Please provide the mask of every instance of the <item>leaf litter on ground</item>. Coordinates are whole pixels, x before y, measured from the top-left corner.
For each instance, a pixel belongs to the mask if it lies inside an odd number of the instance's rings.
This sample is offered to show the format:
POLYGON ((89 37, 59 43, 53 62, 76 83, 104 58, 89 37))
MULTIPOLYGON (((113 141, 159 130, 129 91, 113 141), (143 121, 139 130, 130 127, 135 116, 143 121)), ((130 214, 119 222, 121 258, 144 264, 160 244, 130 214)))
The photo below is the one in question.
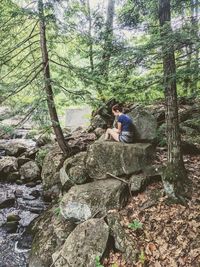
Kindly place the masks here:
MULTIPOLYGON (((183 206, 178 204, 166 205, 163 187, 161 182, 150 184, 145 191, 131 198, 129 203, 120 213, 123 219, 121 223, 132 240, 133 240, 132 244, 138 243, 136 249, 133 244, 133 250, 139 251, 138 255, 135 262, 129 262, 124 258, 123 254, 118 251, 111 251, 108 257, 104 259, 103 263, 104 267, 110 267, 114 266, 123 267, 183 267, 200 267, 200 197, 199 193, 200 185, 200 156, 184 156, 184 161, 186 169, 187 169, 189 178, 192 182, 192 194, 187 206, 183 206), (142 234, 137 235, 135 231, 128 226, 135 221, 142 223, 142 234), (153 200, 152 199, 159 191, 160 193, 152 205, 143 205, 153 200)), ((156 164, 162 164, 166 162, 166 151, 160 149, 157 154, 156 164)))

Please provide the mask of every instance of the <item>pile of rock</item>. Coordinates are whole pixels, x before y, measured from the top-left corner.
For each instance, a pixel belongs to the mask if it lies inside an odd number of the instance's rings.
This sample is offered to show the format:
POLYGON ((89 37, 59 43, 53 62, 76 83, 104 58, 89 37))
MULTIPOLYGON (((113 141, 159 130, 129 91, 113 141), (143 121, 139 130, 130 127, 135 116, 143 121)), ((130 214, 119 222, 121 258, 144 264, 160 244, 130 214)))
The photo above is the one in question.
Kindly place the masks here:
POLYGON ((0 148, 1 152, 0 163, 0 180, 3 182, 15 182, 19 184, 25 183, 29 186, 33 186, 40 180, 41 182, 40 175, 41 171, 38 165, 34 160, 34 157, 37 151, 35 148, 35 142, 28 140, 24 139, 23 141, 18 139, 14 139, 10 140, 0 140, 0 148))
POLYGON ((60 159, 59 150, 53 155, 51 151, 45 158, 42 173, 42 179, 48 189, 55 184, 55 177, 60 184, 63 195, 60 200, 59 207, 55 207, 48 211, 43 215, 46 219, 42 218, 35 224, 35 231, 40 234, 35 234, 29 265, 31 267, 39 266, 43 267, 50 266, 54 261, 54 266, 60 267, 75 266, 95 266, 95 257, 102 257, 108 248, 109 240, 114 239, 114 244, 115 248, 121 250, 128 261, 133 261, 137 251, 131 249, 132 246, 127 235, 120 224, 120 218, 117 212, 111 212, 111 210, 119 210, 127 204, 131 192, 138 192, 147 181, 151 175, 149 172, 155 153, 155 147, 152 143, 156 136, 156 120, 146 112, 140 114, 148 124, 146 128, 142 126, 141 119, 134 114, 138 136, 137 141, 141 135, 140 143, 126 144, 114 142, 105 142, 100 139, 92 143, 88 148, 68 158, 64 161, 63 166, 58 172, 57 168, 60 163, 60 159), (47 250, 48 257, 43 257, 47 250), (44 235, 45 230, 49 233, 44 235), (67 230, 63 228, 66 225, 67 230))

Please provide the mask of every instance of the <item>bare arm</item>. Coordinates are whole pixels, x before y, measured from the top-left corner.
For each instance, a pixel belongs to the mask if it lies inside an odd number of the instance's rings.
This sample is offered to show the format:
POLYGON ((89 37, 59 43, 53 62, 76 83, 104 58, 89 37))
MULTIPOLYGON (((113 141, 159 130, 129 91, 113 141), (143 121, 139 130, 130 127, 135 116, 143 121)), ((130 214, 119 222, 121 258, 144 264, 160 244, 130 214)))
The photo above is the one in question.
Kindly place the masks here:
POLYGON ((122 128, 122 125, 119 121, 117 124, 117 132, 120 133, 122 128))

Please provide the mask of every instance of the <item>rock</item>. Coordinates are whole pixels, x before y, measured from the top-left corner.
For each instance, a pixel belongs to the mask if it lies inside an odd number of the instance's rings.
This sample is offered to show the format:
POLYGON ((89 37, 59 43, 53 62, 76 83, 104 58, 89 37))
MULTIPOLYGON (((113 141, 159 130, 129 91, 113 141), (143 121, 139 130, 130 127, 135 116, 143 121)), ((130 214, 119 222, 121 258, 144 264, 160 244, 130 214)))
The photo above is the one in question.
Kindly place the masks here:
POLYGON ((4 229, 9 233, 16 233, 19 223, 18 221, 9 221, 11 222, 6 222, 3 226, 4 229))
POLYGON ((23 183, 23 181, 21 180, 16 180, 16 184, 18 185, 22 185, 23 183))
POLYGON ((86 167, 88 171, 88 174, 91 178, 96 179, 106 178, 108 172, 117 176, 125 175, 129 175, 138 172, 142 171, 146 166, 150 164, 155 154, 155 148, 150 144, 141 143, 133 144, 126 144, 115 142, 108 142, 98 141, 89 146, 86 162, 86 167))
POLYGON ((200 148, 194 144, 186 141, 182 141, 181 144, 181 149, 183 154, 195 155, 199 155, 200 153, 200 148))
POLYGON ((45 145, 46 145, 51 142, 51 138, 47 136, 41 136, 37 139, 36 144, 37 147, 41 147, 45 145))
POLYGON ((20 216, 19 216, 15 214, 8 214, 7 217, 7 222, 12 222, 13 221, 17 222, 21 220, 20 216))
POLYGON ((40 178, 40 170, 37 164, 33 161, 30 161, 21 166, 19 172, 21 176, 21 179, 27 181, 33 181, 37 179, 39 176, 40 178))
POLYGON ((6 208, 14 206, 15 202, 15 198, 14 194, 13 194, 9 192, 0 192, 0 209, 6 208))
POLYGON ((130 183, 130 188, 132 192, 136 192, 140 191, 142 187, 145 183, 147 178, 146 177, 145 175, 141 174, 139 175, 133 175, 131 176, 129 181, 130 183))
POLYGON ((56 173, 59 171, 57 170, 63 158, 63 154, 58 145, 54 145, 50 150, 45 157, 43 164, 41 176, 45 191, 46 190, 50 189, 51 187, 59 183, 59 179, 55 179, 57 178, 56 173))
POLYGON ((94 131, 94 132, 97 137, 98 138, 102 136, 105 132, 105 129, 101 128, 96 128, 94 131))
POLYGON ((17 140, 13 139, 11 140, 0 140, 0 149, 4 149, 6 151, 6 155, 9 156, 14 156, 18 157, 20 154, 24 153, 27 149, 24 145, 17 140))
POLYGON ((60 171, 60 178, 62 186, 63 186, 68 189, 73 185, 76 184, 82 184, 86 182, 88 178, 87 171, 85 166, 86 152, 81 152, 69 158, 65 161, 63 166, 60 171))
POLYGON ((75 132, 74 132, 65 140, 68 140, 68 145, 70 146, 71 150, 71 155, 68 156, 73 156, 73 155, 82 151, 86 151, 88 145, 92 143, 97 139, 95 134, 94 133, 90 133, 79 131, 75 132))
POLYGON ((122 219, 119 214, 115 212, 115 213, 112 212, 107 215, 107 221, 111 231, 111 235, 113 236, 115 243, 115 248, 123 253, 123 255, 127 264, 129 263, 130 264, 136 261, 136 256, 138 252, 136 248, 137 246, 137 242, 133 243, 133 241, 126 232, 124 228, 121 224, 120 221, 122 221, 122 219))
POLYGON ((13 173, 9 173, 7 177, 7 181, 10 182, 16 182, 19 178, 20 180, 20 176, 19 172, 11 172, 13 173))
POLYGON ((36 221, 33 226, 32 230, 34 237, 33 241, 30 255, 29 260, 29 267, 47 267, 51 266, 52 262, 52 254, 61 247, 69 235, 73 230, 76 226, 71 222, 62 222, 61 218, 57 212, 56 207, 53 207, 42 214, 36 221))
POLYGON ((97 115, 91 119, 91 123, 90 128, 94 129, 98 128, 102 128, 103 129, 107 128, 107 122, 99 115, 97 115))
POLYGON ((96 256, 101 258, 106 248, 107 243, 109 234, 109 230, 106 224, 103 219, 91 219, 77 226, 74 231, 70 234, 63 245, 61 250, 53 254, 52 258, 54 262, 55 267, 94 267, 96 266, 95 262, 96 256))
POLYGON ((18 157, 17 160, 19 168, 20 167, 26 163, 30 161, 30 159, 28 158, 22 157, 18 157))
POLYGON ((11 157, 7 156, 6 157, 0 158, 0 173, 7 174, 11 172, 13 172, 17 171, 18 166, 17 161, 17 159, 15 157, 11 157))
POLYGON ((127 114, 132 118, 134 125, 135 133, 135 137, 137 141, 141 140, 143 141, 147 141, 151 142, 155 140, 157 135, 157 122, 154 116, 148 112, 144 110, 141 106, 137 106, 129 113, 127 114))
MULTIPOLYGON (((45 191, 43 195, 43 198, 45 202, 56 202, 58 199, 60 194, 61 188, 60 189, 58 185, 55 185, 53 186, 48 190, 45 191)), ((59 178, 60 177, 56 178, 59 179, 59 178)))
POLYGON ((61 213, 64 218, 68 220, 80 221, 84 221, 94 216, 104 216, 109 209, 117 209, 123 207, 127 203, 129 194, 128 193, 128 189, 126 184, 114 179, 108 179, 106 180, 101 180, 86 184, 82 185, 76 185, 71 188, 63 197, 60 203, 60 207, 61 213))
POLYGON ((25 184, 27 185, 25 186, 32 188, 36 186, 36 183, 34 182, 30 182, 25 184))
POLYGON ((15 194, 16 197, 22 197, 23 195, 23 191, 19 189, 16 189, 14 194, 15 194))
POLYGON ((191 135, 192 136, 199 135, 199 131, 197 131, 197 130, 187 126, 180 126, 181 128, 180 129, 180 133, 185 135, 190 136, 191 135))
POLYGON ((39 190, 34 190, 29 194, 32 196, 36 198, 40 197, 41 194, 39 190))

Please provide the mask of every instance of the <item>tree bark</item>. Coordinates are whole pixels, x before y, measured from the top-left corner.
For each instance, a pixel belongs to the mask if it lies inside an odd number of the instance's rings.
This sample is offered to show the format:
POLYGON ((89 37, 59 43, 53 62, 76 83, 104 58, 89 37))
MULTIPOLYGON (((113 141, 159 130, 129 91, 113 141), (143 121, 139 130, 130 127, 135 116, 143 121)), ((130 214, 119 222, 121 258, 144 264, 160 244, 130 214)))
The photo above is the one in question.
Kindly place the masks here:
MULTIPOLYGON (((108 81, 109 73, 109 69, 110 59, 112 54, 112 50, 113 32, 113 24, 115 9, 115 0, 108 0, 107 14, 105 31, 104 36, 104 43, 103 50, 102 61, 100 65, 100 77, 106 82, 108 81)), ((103 91, 103 89, 98 86, 97 85, 97 90, 102 100, 105 102, 103 91)))
POLYGON ((163 173, 162 179, 166 194, 172 199, 177 200, 183 200, 182 194, 184 191, 184 182, 187 178, 186 171, 184 166, 183 159, 181 151, 181 141, 179 128, 178 115, 177 95, 176 80, 176 70, 174 50, 173 44, 169 40, 169 36, 172 32, 171 23, 170 25, 171 19, 170 0, 159 0, 159 18, 161 35, 163 43, 162 47, 163 57, 164 83, 166 108, 165 110, 166 120, 166 130, 168 149, 167 160, 168 160, 166 168, 163 173))
POLYGON ((51 84, 51 78, 48 53, 46 38, 46 30, 44 13, 43 4, 43 0, 38 0, 38 6, 40 25, 39 23, 40 29, 40 44, 43 63, 43 71, 45 87, 46 94, 48 107, 51 120, 53 129, 57 139, 57 141, 60 147, 64 154, 64 155, 68 155, 69 149, 64 139, 63 133, 60 125, 55 105, 53 92, 51 84))
POLYGON ((102 73, 106 80, 107 79, 108 79, 109 70, 109 66, 112 50, 113 32, 113 26, 114 14, 115 4, 115 0, 109 0, 108 2, 107 15, 106 24, 105 37, 102 60, 102 73))
POLYGON ((190 93, 193 95, 197 92, 198 86, 197 87, 198 81, 198 76, 199 72, 198 70, 199 66, 198 61, 199 55, 199 51, 198 44, 199 46, 198 38, 199 40, 198 33, 198 0, 192 0, 190 1, 191 15, 191 21, 192 33, 195 38, 195 42, 196 41, 194 45, 191 45, 191 50, 194 49, 195 51, 192 65, 193 73, 191 81, 191 84, 190 93))
POLYGON ((87 13, 89 25, 88 28, 89 46, 89 56, 90 64, 91 72, 93 72, 94 68, 93 53, 93 47, 92 32, 92 19, 91 15, 90 0, 87 0, 87 13))

